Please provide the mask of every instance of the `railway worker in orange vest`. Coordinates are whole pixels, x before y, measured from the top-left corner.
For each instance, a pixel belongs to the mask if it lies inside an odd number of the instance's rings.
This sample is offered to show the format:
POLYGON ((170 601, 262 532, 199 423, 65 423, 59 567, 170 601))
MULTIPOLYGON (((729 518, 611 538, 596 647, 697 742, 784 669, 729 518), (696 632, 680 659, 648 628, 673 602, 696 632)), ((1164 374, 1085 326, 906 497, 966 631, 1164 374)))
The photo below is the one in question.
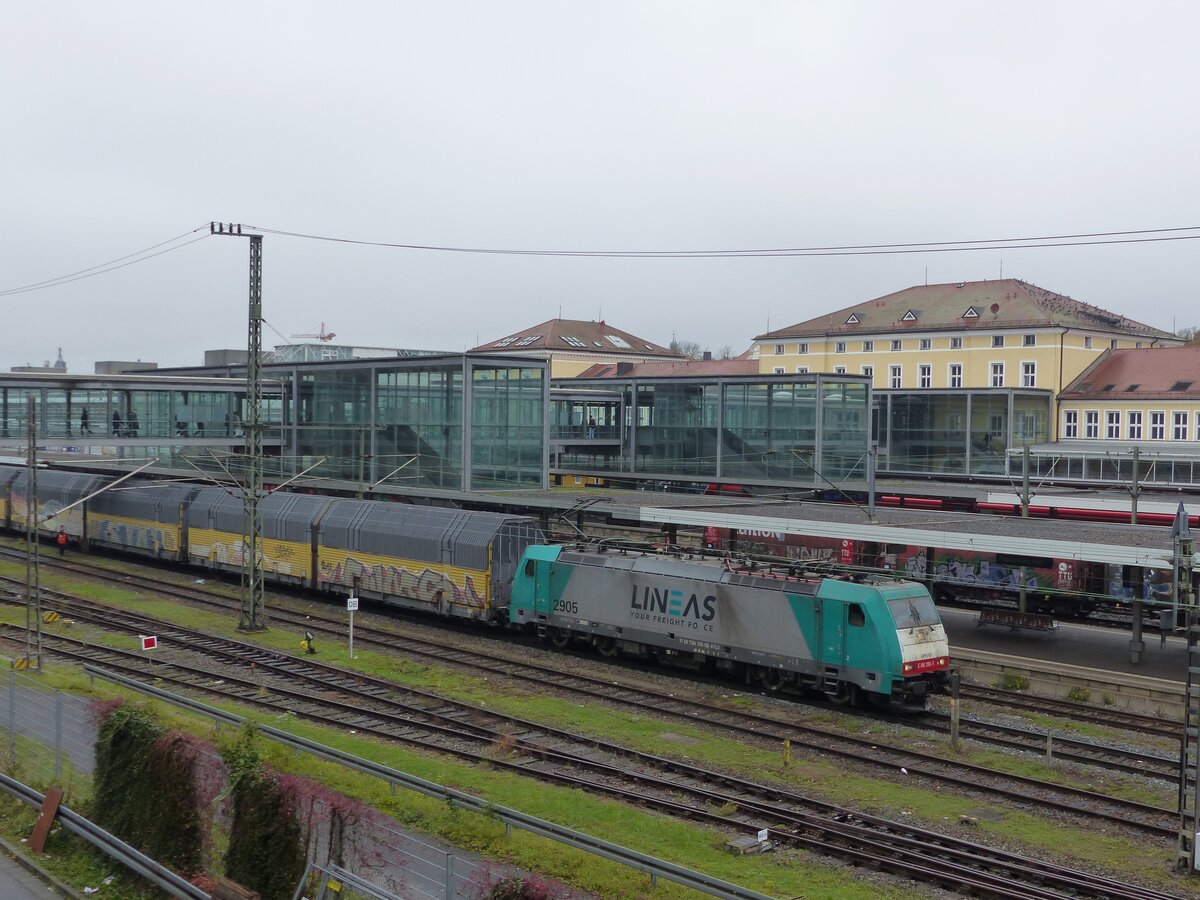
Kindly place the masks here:
POLYGON ((60 556, 65 556, 65 551, 68 541, 68 537, 64 529, 61 526, 57 534, 56 541, 59 550, 60 556))

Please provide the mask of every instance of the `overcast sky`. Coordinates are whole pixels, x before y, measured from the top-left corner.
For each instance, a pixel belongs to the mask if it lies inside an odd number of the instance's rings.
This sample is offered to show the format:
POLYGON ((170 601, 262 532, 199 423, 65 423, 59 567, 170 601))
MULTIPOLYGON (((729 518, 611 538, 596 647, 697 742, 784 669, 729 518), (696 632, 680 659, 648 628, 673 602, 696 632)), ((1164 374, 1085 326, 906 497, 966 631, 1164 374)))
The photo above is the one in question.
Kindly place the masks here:
MULTIPOLYGON (((670 250, 800 247, 982 239, 1200 225, 1197 158, 1200 4, 1192 2, 697 2, 432 2, 74 3, 7 3, 0 35, 3 143, 0 291, 72 273, 182 235, 214 219, 368 241, 515 249, 670 250)), ((676 336, 741 352, 756 334, 916 284, 1014 276, 1165 329, 1200 324, 1198 242, 861 257, 714 259, 590 259, 458 254, 362 247, 270 235, 264 242, 264 344, 326 324, 346 343, 459 351, 553 317, 598 319, 662 344, 676 336)), ((6 296, 0 367, 51 360, 60 344, 71 371, 90 372, 96 359, 144 359, 167 365, 200 364, 204 349, 246 346, 247 241, 210 237, 145 262, 50 289, 6 296)))

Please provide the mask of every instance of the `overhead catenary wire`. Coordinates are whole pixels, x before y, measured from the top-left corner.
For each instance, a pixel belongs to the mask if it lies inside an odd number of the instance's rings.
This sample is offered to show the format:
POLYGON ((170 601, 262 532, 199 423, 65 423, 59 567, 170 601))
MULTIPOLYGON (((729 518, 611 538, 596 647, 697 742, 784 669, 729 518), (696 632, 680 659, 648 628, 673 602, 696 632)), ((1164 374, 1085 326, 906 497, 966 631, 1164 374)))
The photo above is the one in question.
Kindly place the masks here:
MULTIPOLYGON (((466 254, 582 258, 681 259, 762 258, 861 256, 1051 248, 1188 241, 1200 239, 1200 226, 1188 226, 987 239, 794 247, 686 250, 603 250, 515 248, 446 245, 361 239, 256 226, 245 226, 260 233, 300 239, 402 250, 466 254)), ((0 296, 9 296, 56 287, 121 269, 185 247, 211 236, 211 222, 143 249, 100 264, 45 280, 0 290, 0 296), (177 242, 196 234, 184 243, 177 242)))
POLYGON ((633 251, 629 250, 593 250, 525 249, 407 243, 353 238, 285 230, 255 225, 247 227, 257 232, 308 240, 406 250, 469 254, 596 258, 710 258, 836 256, 862 256, 941 252, 956 252, 1164 242, 1200 239, 1200 226, 1195 226, 991 239, 779 248, 633 251))

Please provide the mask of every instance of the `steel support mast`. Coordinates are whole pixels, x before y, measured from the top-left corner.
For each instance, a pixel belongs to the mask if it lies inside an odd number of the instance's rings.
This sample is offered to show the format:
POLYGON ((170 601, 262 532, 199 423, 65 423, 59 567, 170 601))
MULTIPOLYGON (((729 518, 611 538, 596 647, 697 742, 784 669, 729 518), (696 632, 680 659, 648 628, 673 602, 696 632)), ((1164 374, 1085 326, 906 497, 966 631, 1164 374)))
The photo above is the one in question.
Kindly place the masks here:
POLYGON ((243 631, 261 631, 267 627, 263 591, 262 554, 262 521, 258 506, 263 489, 263 426, 261 418, 262 381, 261 374, 262 339, 262 234, 243 234, 241 224, 210 223, 210 233, 249 238, 250 243, 249 266, 249 310, 248 317, 246 414, 243 419, 247 458, 244 488, 244 521, 241 613, 238 628, 243 631))
POLYGON ((1178 804, 1180 819, 1178 842, 1177 869, 1194 873, 1200 866, 1197 856, 1200 848, 1200 779, 1197 772, 1200 759, 1200 627, 1192 578, 1192 563, 1195 546, 1192 539, 1184 506, 1180 503, 1172 533, 1175 546, 1175 579, 1176 605, 1170 617, 1178 623, 1177 615, 1182 614, 1187 640, 1185 710, 1184 728, 1181 741, 1179 792, 1178 804))

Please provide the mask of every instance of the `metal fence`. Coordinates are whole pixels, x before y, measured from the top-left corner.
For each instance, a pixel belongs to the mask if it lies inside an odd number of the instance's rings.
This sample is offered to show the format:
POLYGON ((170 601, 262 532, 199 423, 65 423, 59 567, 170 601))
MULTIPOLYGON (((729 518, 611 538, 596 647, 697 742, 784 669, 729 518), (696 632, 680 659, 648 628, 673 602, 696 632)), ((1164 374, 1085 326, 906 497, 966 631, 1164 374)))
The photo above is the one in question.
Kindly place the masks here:
POLYGON ((97 724, 90 701, 46 687, 30 677, 9 669, 0 710, 0 729, 3 733, 3 763, 6 771, 18 773, 27 784, 43 788, 51 784, 63 785, 68 796, 83 791, 90 795, 91 777, 94 771, 97 724))

